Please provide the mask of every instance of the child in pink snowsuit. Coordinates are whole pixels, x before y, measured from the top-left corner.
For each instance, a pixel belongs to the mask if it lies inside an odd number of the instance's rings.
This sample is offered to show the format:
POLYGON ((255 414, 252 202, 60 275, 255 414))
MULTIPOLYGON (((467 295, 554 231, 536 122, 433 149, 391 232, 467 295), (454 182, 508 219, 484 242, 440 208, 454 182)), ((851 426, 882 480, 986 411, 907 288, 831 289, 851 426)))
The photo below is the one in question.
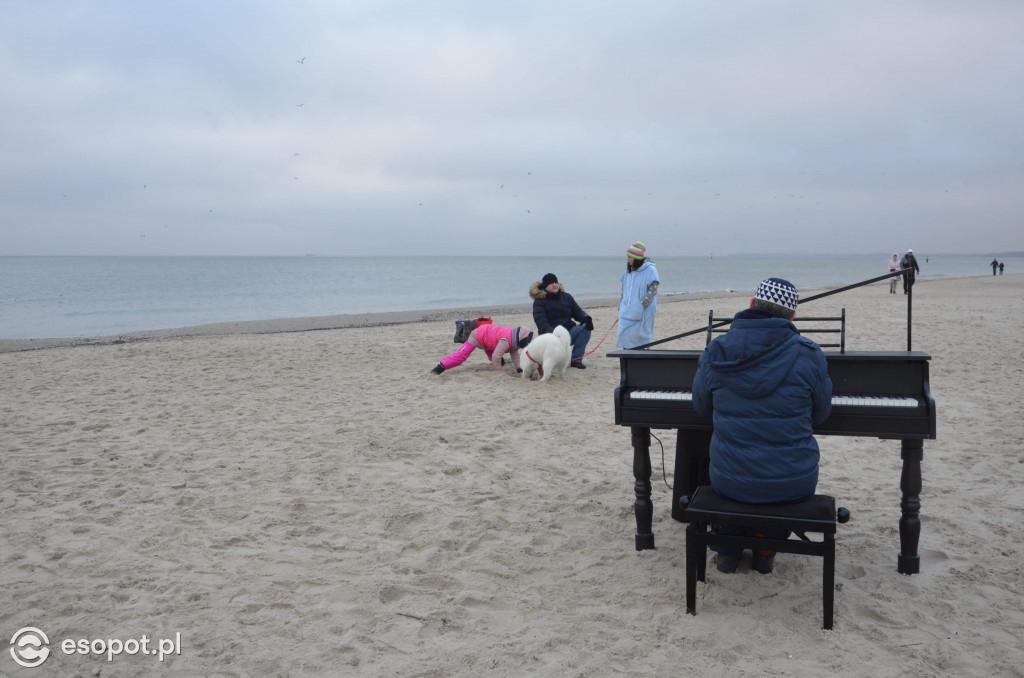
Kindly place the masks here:
POLYGON ((483 348, 494 369, 501 370, 504 355, 509 354, 518 372, 522 371, 520 365, 520 349, 524 349, 532 339, 533 331, 526 327, 504 327, 491 324, 483 324, 476 328, 459 350, 442 359, 436 367, 431 370, 432 374, 439 375, 445 371, 463 363, 476 348, 483 348))

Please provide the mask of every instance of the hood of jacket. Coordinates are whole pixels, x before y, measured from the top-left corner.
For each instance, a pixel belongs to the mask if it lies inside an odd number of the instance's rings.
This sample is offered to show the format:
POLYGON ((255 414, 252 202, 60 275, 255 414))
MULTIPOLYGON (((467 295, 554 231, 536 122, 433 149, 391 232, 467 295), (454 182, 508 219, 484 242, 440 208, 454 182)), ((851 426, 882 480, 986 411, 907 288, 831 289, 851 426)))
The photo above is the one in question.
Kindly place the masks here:
POLYGON ((757 399, 774 392, 786 378, 801 346, 805 340, 790 321, 756 309, 749 309, 736 314, 728 332, 718 340, 711 342, 705 351, 708 367, 715 372, 729 375, 731 388, 744 398, 757 399))
MULTIPOLYGON (((536 300, 539 299, 544 299, 548 297, 547 292, 544 287, 542 281, 537 281, 531 285, 530 292, 529 291, 530 297, 536 300)), ((558 284, 559 288, 558 293, 564 292, 565 288, 559 282, 558 284)))

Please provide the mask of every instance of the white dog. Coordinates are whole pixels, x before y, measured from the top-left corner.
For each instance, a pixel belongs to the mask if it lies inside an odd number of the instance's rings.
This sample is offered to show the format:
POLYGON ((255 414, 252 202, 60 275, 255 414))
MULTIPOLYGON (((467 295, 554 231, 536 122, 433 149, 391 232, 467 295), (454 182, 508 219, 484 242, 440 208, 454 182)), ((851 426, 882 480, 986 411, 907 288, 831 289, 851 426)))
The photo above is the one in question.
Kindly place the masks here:
POLYGON ((534 374, 541 374, 541 381, 547 380, 556 373, 563 378, 570 361, 570 334, 563 326, 556 326, 552 333, 535 336, 524 351, 524 358, 521 362, 523 368, 522 377, 526 379, 532 379, 534 374))

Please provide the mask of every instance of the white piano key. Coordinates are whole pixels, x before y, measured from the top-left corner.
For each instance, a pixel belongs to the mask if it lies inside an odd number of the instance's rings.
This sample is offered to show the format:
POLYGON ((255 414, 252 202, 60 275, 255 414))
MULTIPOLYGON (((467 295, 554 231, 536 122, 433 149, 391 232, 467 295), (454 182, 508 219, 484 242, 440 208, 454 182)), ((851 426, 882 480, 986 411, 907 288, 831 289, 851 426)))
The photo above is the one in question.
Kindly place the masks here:
MULTIPOLYGON (((834 395, 831 402, 833 406, 850 407, 874 407, 913 408, 919 405, 918 399, 910 397, 893 397, 881 396, 877 397, 865 396, 834 395)), ((677 391, 667 390, 653 391, 645 390, 629 392, 628 397, 635 400, 688 402, 692 401, 692 391, 677 391)))

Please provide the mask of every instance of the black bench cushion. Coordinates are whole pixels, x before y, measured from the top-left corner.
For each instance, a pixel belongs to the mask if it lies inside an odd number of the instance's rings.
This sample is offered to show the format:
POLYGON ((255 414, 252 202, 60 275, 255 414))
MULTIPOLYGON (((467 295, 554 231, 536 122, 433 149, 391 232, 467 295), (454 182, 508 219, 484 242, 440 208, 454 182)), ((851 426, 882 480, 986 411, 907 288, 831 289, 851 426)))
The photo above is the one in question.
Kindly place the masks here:
POLYGON ((700 486, 695 492, 691 501, 686 510, 686 520, 690 522, 760 526, 768 526, 773 523, 786 521, 792 530, 821 532, 834 534, 836 530, 836 511, 834 497, 827 495, 816 495, 810 500, 799 503, 782 503, 756 504, 739 502, 717 495, 710 486, 700 486))

